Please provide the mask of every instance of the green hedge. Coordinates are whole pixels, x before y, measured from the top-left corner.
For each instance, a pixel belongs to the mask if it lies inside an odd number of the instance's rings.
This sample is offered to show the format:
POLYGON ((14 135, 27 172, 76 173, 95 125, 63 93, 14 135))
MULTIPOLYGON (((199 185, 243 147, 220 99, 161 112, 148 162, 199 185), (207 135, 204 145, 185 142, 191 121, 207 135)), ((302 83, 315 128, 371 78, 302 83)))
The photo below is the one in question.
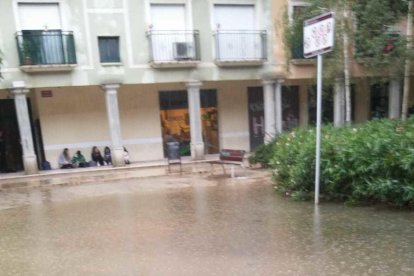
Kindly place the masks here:
MULTIPOLYGON (((386 203, 398 206, 414 206, 414 117, 405 122, 389 120, 374 120, 357 127, 336 128, 328 125, 322 129, 321 166, 321 197, 330 200, 338 200, 350 202, 386 203)), ((264 163, 272 168, 278 189, 298 199, 312 198, 314 189, 315 153, 315 129, 298 129, 282 135, 271 145, 265 146, 269 151, 270 158, 263 158, 264 163)))

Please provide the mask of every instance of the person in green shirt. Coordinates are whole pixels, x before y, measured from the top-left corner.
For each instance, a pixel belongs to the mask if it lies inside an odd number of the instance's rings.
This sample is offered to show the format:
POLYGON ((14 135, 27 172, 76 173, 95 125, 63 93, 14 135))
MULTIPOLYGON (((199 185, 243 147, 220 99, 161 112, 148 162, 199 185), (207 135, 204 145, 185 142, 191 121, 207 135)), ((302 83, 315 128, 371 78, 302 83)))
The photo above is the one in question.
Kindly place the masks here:
POLYGON ((88 167, 88 163, 87 163, 85 158, 82 154, 80 150, 79 149, 73 157, 72 160, 72 164, 76 167, 88 167))

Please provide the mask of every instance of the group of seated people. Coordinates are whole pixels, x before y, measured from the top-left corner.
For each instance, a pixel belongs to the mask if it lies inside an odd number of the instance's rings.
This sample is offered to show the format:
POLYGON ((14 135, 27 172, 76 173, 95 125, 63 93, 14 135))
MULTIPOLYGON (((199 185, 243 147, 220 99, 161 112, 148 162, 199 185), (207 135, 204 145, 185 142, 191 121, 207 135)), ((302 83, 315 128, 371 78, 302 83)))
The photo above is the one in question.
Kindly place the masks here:
MULTIPOLYGON (((91 161, 88 162, 79 149, 72 158, 67 147, 65 148, 60 156, 59 155, 58 162, 60 169, 73 168, 77 168, 99 166, 112 165, 112 160, 111 151, 109 147, 104 147, 104 154, 102 155, 98 147, 94 146, 91 152, 91 161)), ((125 164, 130 164, 130 160, 128 150, 123 146, 124 151, 123 154, 125 164)))

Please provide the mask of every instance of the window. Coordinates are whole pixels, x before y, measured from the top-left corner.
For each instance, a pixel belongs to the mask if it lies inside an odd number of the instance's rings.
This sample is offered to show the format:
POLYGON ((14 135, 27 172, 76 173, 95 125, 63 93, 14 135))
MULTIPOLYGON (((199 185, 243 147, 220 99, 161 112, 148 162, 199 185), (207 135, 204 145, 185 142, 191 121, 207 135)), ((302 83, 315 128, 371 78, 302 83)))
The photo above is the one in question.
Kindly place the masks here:
POLYGON ((292 22, 294 18, 303 15, 307 7, 311 6, 310 5, 306 0, 291 0, 289 1, 288 12, 289 18, 289 22, 292 22))
POLYGON ((120 58, 119 45, 119 37, 98 37, 100 60, 101 63, 117 63, 121 62, 120 58))

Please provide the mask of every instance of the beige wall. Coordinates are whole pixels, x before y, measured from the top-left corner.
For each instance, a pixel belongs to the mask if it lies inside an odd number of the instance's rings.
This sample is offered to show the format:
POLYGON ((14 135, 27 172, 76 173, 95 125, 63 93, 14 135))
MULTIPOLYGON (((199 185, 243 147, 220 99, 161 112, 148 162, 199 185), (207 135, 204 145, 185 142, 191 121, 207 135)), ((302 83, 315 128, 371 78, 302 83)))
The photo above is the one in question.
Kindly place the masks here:
MULTIPOLYGON (((73 155, 77 150, 81 150, 89 161, 92 146, 96 145, 103 151, 104 146, 110 145, 110 141, 104 93, 100 87, 96 86, 86 87, 45 88, 33 90, 40 121, 46 158, 56 169, 58 156, 66 146, 73 155), (52 90, 52 97, 42 97, 42 91, 52 90)), ((147 85, 122 85, 118 92, 118 97, 123 143, 130 153, 131 161, 140 161, 159 160, 163 158, 163 153, 159 107, 159 100, 158 91, 179 90, 185 90, 185 83, 169 83, 171 84, 147 85)), ((247 87, 252 86, 261 86, 259 81, 241 81, 239 82, 205 82, 200 89, 217 89, 220 142, 220 148, 233 148, 249 150, 249 136, 247 98, 247 87)))
POLYGON ((220 148, 243 149, 249 152, 250 148, 248 114, 248 102, 247 93, 248 87, 261 86, 261 82, 255 81, 246 82, 240 81, 242 82, 225 82, 217 83, 216 88, 217 88, 219 125, 220 148))

